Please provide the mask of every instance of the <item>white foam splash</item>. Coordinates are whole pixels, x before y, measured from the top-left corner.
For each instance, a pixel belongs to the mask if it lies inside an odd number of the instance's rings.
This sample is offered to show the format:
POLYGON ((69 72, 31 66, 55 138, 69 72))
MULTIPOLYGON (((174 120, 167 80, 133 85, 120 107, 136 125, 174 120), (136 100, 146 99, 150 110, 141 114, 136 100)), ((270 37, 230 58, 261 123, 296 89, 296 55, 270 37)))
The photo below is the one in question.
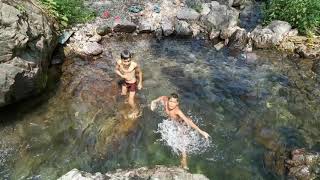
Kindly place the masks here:
POLYGON ((188 154, 199 154, 205 152, 211 145, 212 144, 210 140, 207 140, 198 133, 198 132, 186 125, 178 122, 174 120, 166 119, 164 119, 163 122, 158 125, 158 129, 156 132, 161 134, 161 139, 158 140, 162 142, 171 147, 173 152, 177 154, 181 154, 180 153, 185 150, 188 154))

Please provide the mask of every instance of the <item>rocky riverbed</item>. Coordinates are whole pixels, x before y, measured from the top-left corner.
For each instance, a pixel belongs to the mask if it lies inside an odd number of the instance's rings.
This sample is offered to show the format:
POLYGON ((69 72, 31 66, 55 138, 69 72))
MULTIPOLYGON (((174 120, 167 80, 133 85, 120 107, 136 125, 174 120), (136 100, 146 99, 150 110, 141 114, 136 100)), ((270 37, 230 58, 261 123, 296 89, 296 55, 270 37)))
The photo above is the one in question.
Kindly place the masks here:
MULTIPOLYGON (((4 1, 0 3, 2 22, 0 30, 5 39, 0 45, 7 51, 0 51, 0 106, 4 106, 36 94, 43 90, 48 82, 49 95, 41 94, 36 98, 1 109, 0 116, 2 141, 0 141, 0 176, 11 179, 26 178, 37 178, 54 179, 75 168, 90 172, 100 171, 104 173, 87 176, 116 177, 123 173, 130 176, 148 178, 158 175, 154 169, 127 170, 114 174, 106 173, 106 169, 114 170, 120 167, 129 168, 160 164, 171 166, 178 162, 177 158, 159 144, 155 144, 156 136, 153 132, 156 128, 156 118, 146 110, 150 99, 176 90, 183 95, 183 101, 194 105, 185 107, 199 112, 207 120, 197 122, 210 129, 210 134, 215 137, 215 145, 208 153, 190 158, 191 162, 197 161, 191 167, 191 172, 200 172, 211 178, 236 178, 240 175, 249 179, 267 179, 289 177, 299 179, 313 179, 319 176, 318 146, 319 104, 319 55, 318 40, 297 36, 297 32, 287 22, 275 21, 267 26, 259 26, 259 15, 253 19, 248 18, 258 9, 259 5, 248 1, 137 1, 86 1, 87 5, 96 10, 99 16, 92 22, 76 25, 64 33, 64 40, 54 54, 53 58, 50 58, 57 41, 54 24, 32 1, 23 3, 24 10, 18 7, 16 1, 4 1), (129 110, 123 99, 118 96, 118 83, 113 72, 114 64, 120 51, 125 48, 130 48, 135 55, 135 59, 141 63, 145 73, 145 89, 139 97, 144 116, 138 119, 133 119, 127 116, 129 110), (285 50, 288 54, 275 51, 260 51, 255 49, 274 47, 285 50), (17 39, 8 39, 8 34, 17 39), (51 73, 57 75, 53 81, 51 73), (148 175, 138 174, 141 170, 148 175), (163 88, 156 86, 161 82, 163 88), (296 149, 304 146, 306 150, 296 149), (148 138, 143 138, 143 134, 147 134, 148 138), (186 39, 177 42, 181 37, 186 39)), ((182 176, 193 176, 178 169, 174 169, 182 176)), ((86 173, 74 170, 75 175, 79 176, 86 173)), ((160 174, 168 169, 160 167, 160 174)))

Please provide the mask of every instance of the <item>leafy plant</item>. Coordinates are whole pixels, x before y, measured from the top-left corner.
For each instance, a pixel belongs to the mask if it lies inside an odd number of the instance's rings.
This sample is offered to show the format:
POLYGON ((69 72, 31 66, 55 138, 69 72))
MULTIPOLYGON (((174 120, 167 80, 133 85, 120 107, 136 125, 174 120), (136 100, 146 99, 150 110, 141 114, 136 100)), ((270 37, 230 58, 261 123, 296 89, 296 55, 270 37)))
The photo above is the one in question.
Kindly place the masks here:
POLYGON ((95 15, 93 11, 90 10, 84 6, 84 1, 82 0, 39 0, 45 7, 49 12, 52 15, 58 20, 59 20, 60 24, 65 27, 71 24, 85 22, 92 19, 95 15))
POLYGON ((293 27, 298 29, 301 33, 305 34, 308 32, 316 32, 320 25, 320 1, 318 0, 268 0, 264 7, 264 23, 266 24, 273 20, 281 20, 289 22, 293 27))

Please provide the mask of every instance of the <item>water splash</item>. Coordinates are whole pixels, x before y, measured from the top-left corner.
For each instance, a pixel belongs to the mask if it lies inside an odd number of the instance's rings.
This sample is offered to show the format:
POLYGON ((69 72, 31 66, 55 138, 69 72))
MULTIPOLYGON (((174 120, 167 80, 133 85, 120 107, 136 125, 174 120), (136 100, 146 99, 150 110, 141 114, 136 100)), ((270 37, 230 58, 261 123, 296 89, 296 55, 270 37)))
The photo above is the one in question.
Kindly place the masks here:
POLYGON ((187 154, 199 154, 205 152, 211 145, 212 144, 210 140, 207 140, 201 136, 198 132, 186 125, 178 122, 174 120, 166 119, 164 119, 163 122, 158 125, 158 128, 156 132, 161 134, 161 139, 158 140, 160 141, 171 147, 173 152, 179 155, 182 151, 186 150, 187 154))

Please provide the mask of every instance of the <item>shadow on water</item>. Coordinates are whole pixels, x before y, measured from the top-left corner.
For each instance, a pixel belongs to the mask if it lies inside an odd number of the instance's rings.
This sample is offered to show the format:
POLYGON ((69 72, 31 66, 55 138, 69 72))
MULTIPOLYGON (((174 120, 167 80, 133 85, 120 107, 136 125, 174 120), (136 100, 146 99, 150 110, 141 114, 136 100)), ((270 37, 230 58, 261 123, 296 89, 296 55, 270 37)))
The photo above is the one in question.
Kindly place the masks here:
POLYGON ((42 107, 47 103, 49 99, 55 96, 57 90, 58 90, 60 82, 61 70, 61 66, 59 65, 55 65, 48 68, 48 78, 46 88, 39 94, 25 99, 17 103, 16 103, 0 108, 0 125, 3 126, 9 125, 15 122, 20 120, 26 115, 34 111, 35 108, 42 106, 42 107))

